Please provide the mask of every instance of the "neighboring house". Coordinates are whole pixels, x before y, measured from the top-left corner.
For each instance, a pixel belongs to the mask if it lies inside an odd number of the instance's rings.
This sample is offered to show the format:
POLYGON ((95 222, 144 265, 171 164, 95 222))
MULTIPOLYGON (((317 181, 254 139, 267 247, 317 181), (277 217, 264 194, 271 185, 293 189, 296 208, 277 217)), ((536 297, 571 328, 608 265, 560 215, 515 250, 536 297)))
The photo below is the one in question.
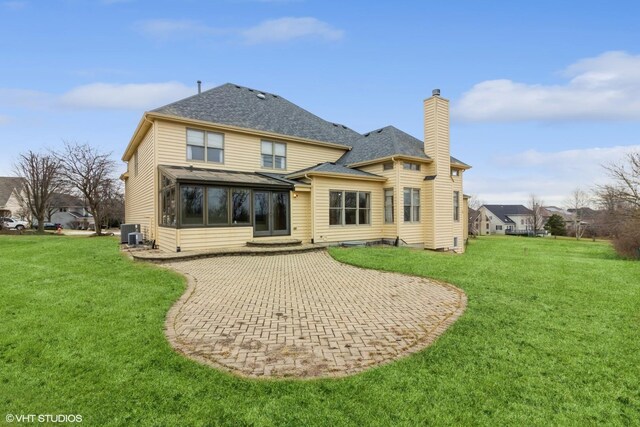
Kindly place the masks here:
POLYGON ((297 239, 307 243, 336 243, 348 241, 386 241, 438 250, 464 250, 466 213, 463 196, 463 174, 470 166, 450 156, 449 125, 449 101, 439 96, 439 91, 424 101, 425 140, 421 141, 391 126, 360 134, 341 124, 325 121, 277 95, 232 84, 225 84, 144 114, 122 158, 128 165, 124 174, 126 222, 139 224, 146 239, 153 240, 164 251, 187 251, 221 247, 237 247, 253 240, 297 239))
POLYGON ((16 218, 23 220, 29 220, 30 216, 26 209, 21 205, 21 200, 24 200, 24 192, 23 188, 25 179, 17 177, 0 177, 0 216, 16 218))
POLYGON ((81 199, 72 195, 61 193, 54 193, 51 198, 49 214, 48 213, 49 222, 57 223, 61 224, 64 229, 86 229, 94 227, 94 219, 86 210, 85 205, 81 199))
POLYGON ((479 230, 480 234, 526 234, 532 230, 531 219, 532 211, 522 205, 482 205, 479 209, 480 214, 479 223, 479 230))
POLYGON ((468 207, 468 212, 467 216, 468 220, 468 226, 469 234, 476 236, 480 234, 482 229, 481 226, 481 220, 482 216, 480 211, 472 208, 468 207))

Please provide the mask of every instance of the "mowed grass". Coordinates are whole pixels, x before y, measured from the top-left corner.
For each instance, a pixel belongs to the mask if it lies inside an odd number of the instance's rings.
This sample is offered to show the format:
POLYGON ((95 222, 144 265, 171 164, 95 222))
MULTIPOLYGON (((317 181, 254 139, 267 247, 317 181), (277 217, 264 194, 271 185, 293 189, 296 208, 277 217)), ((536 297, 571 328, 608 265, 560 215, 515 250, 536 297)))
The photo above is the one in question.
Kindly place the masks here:
POLYGON ((469 297, 467 312, 433 346, 410 357, 351 377, 333 380, 246 380, 190 361, 171 350, 162 332, 167 310, 185 289, 182 277, 157 267, 132 262, 119 254, 116 240, 109 238, 76 238, 53 236, 18 237, 0 236, 0 420, 7 414, 82 414, 85 425, 594 425, 640 425, 640 263, 618 259, 606 243, 547 239, 507 238, 482 238, 472 241, 465 256, 394 248, 330 249, 336 259, 356 265, 436 278, 463 288, 469 297))

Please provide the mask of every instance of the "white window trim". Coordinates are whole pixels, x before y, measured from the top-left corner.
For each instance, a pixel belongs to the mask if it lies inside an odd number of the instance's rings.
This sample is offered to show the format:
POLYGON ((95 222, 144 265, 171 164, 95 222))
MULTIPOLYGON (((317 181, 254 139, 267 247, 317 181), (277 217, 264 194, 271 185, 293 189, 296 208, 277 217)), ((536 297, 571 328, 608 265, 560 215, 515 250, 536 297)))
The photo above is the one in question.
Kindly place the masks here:
MULTIPOLYGON (((341 190, 333 189, 328 191, 330 195, 333 192, 338 192, 342 193, 341 204, 341 220, 340 224, 330 224, 330 217, 329 220, 329 227, 362 227, 371 226, 371 222, 372 200, 371 192, 366 191, 341 190), (347 209, 345 205, 346 201, 346 192, 356 193, 356 224, 346 224, 345 217, 347 209), (360 208, 360 200, 359 193, 365 193, 369 195, 369 208, 360 208), (368 223, 364 224, 359 224, 359 214, 361 209, 368 211, 368 223)), ((333 208, 329 204, 329 212, 333 209, 339 209, 337 208, 333 208)), ((329 201, 332 199, 329 195, 329 201)), ((353 207, 348 209, 354 209, 353 207)))
MULTIPOLYGON (((185 149, 186 147, 185 155, 186 161, 189 162, 210 163, 215 164, 225 164, 225 145, 226 147, 225 138, 225 134, 220 132, 215 132, 202 129, 192 128, 186 128, 185 136, 186 142, 185 149), (188 147, 193 144, 188 144, 188 133, 190 130, 204 133, 204 160, 193 159, 189 159, 188 154, 188 147), (208 134, 214 134, 222 136, 222 162, 213 161, 209 161, 208 156, 208 150, 209 146, 208 141, 208 134)), ((216 147, 210 147, 213 148, 218 148, 216 147)))

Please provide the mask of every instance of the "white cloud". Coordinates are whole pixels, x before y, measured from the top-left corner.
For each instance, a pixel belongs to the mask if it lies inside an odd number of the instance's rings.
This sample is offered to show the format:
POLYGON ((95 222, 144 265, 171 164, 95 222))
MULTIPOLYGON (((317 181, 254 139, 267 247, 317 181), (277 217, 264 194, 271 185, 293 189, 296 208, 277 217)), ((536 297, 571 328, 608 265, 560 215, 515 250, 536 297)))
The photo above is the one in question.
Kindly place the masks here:
POLYGON ((465 181, 465 191, 477 195, 481 199, 489 203, 512 203, 525 204, 529 195, 533 193, 542 198, 546 204, 562 206, 570 192, 577 188, 589 191, 596 185, 606 183, 609 179, 603 166, 609 163, 620 161, 626 153, 640 149, 640 145, 629 145, 600 148, 593 148, 545 152, 530 150, 510 155, 504 155, 494 159, 494 165, 486 171, 475 171, 473 178, 465 181), (497 176, 495 171, 499 171, 497 176))
POLYGON ((58 100, 59 104, 66 107, 83 108, 114 109, 146 109, 163 105, 195 94, 196 89, 177 82, 166 82, 164 83, 122 84, 96 83, 79 86, 62 95, 58 100))
POLYGON ((344 31, 335 28, 327 23, 311 17, 286 17, 277 19, 265 21, 253 27, 241 29, 215 27, 209 26, 198 21, 188 20, 157 19, 153 20, 141 21, 136 24, 136 29, 144 35, 155 40, 164 41, 197 37, 215 37, 228 36, 232 38, 240 38, 245 44, 252 45, 268 43, 280 43, 300 39, 319 39, 327 41, 336 41, 343 37, 344 31))
POLYGON ((208 26, 197 21, 187 20, 156 19, 138 22, 136 26, 140 32, 148 37, 161 40, 166 40, 178 38, 184 38, 207 35, 222 35, 230 32, 229 30, 218 28, 208 26))
POLYGON ((242 31, 242 35, 246 44, 255 44, 284 42, 302 38, 317 38, 329 41, 335 41, 341 39, 345 32, 335 28, 327 23, 311 17, 303 17, 299 18, 291 17, 285 17, 278 19, 265 21, 254 27, 242 31))
POLYGON ((455 118, 468 121, 486 121, 499 122, 533 120, 548 121, 573 120, 640 120, 640 55, 633 55, 623 52, 613 51, 604 53, 596 57, 583 59, 567 67, 560 75, 569 79, 565 84, 557 85, 525 84, 504 79, 484 81, 473 86, 452 109, 452 114, 455 118))

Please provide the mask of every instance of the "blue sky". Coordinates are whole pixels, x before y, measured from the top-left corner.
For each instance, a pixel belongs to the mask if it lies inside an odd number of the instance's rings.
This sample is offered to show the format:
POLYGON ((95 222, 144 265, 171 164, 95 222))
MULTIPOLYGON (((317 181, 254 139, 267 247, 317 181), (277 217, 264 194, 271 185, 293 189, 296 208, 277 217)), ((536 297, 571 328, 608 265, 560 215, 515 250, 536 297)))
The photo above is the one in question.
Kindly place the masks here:
POLYGON ((387 1, 237 0, 201 1, 81 0, 0 1, 0 175, 10 175, 18 152, 60 147, 66 141, 88 142, 113 153, 118 162, 143 112, 194 93, 199 78, 206 90, 228 81, 278 94, 329 121, 344 123, 361 133, 391 124, 422 140, 422 101, 436 87, 452 102, 452 154, 475 167, 465 175, 465 192, 491 203, 525 203, 529 193, 535 193, 549 204, 561 204, 571 190, 579 186, 588 189, 607 180, 600 164, 619 159, 627 150, 640 149, 640 25, 640 3, 632 2, 395 1, 387 1))

